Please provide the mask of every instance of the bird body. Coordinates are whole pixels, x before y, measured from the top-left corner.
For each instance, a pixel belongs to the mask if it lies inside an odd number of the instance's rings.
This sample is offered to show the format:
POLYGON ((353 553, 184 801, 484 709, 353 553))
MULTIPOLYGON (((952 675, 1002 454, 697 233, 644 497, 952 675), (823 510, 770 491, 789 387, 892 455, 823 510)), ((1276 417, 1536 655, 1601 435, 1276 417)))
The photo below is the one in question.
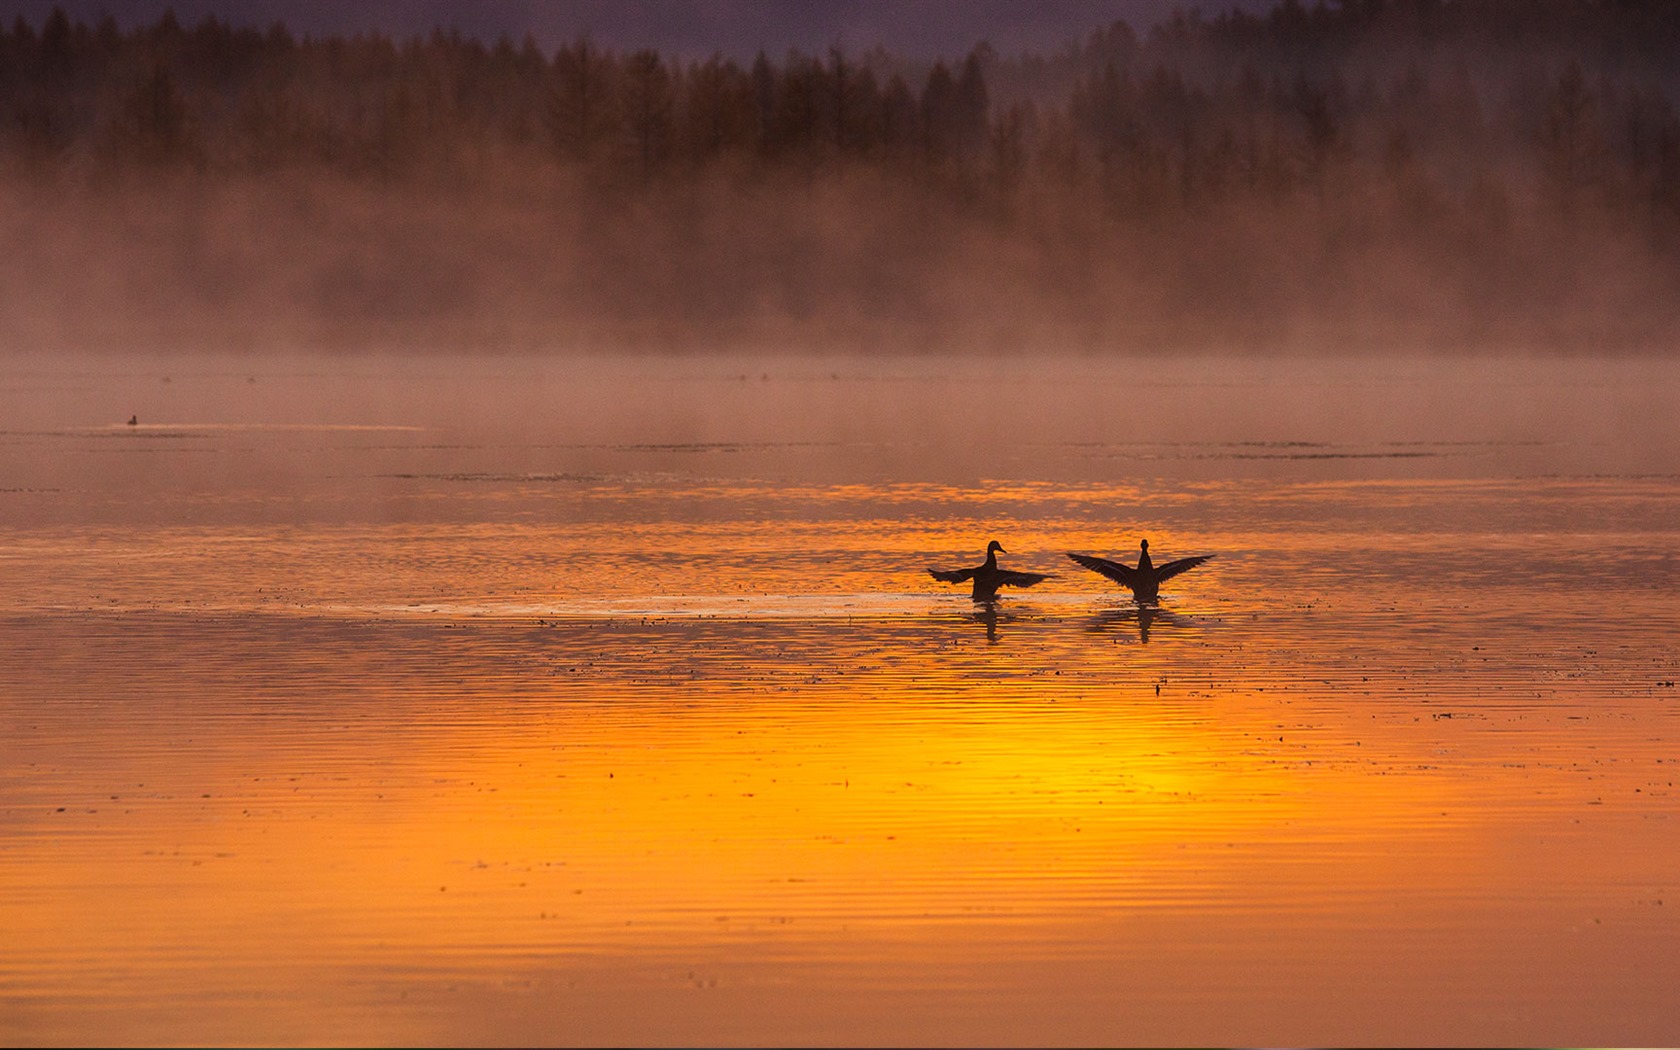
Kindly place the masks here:
POLYGON ((928 569, 929 574, 941 582, 956 583, 972 581, 972 598, 977 601, 989 601, 995 599, 999 587, 1004 585, 1024 587, 1034 585, 1050 577, 1046 574, 1013 571, 998 567, 996 556, 998 552, 1007 553, 995 539, 988 544, 985 563, 977 567, 953 570, 928 569))
POLYGON ((1133 567, 1114 561, 1087 555, 1068 553, 1068 557, 1080 565, 1115 581, 1131 590, 1135 599, 1141 603, 1154 603, 1157 599, 1161 583, 1209 560, 1213 555, 1192 556, 1168 562, 1158 567, 1154 566, 1148 550, 1148 542, 1145 538, 1141 543, 1138 564, 1133 567))

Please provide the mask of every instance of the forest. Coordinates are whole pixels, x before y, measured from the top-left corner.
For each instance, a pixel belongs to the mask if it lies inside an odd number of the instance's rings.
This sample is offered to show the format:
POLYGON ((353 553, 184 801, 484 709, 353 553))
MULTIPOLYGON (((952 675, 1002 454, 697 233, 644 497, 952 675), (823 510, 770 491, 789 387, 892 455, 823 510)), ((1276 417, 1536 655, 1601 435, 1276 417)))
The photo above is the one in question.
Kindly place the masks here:
POLYGON ((1006 54, 985 41, 939 62, 907 61, 886 47, 736 58, 614 51, 580 38, 546 51, 531 39, 483 41, 440 30, 421 37, 296 37, 284 26, 81 23, 62 14, 0 27, 0 351, 216 349, 592 351, 769 349, 898 352, 1666 352, 1680 331, 1680 0, 1285 0, 1263 13, 1180 14, 1156 25, 1103 24, 1054 53, 1006 54))

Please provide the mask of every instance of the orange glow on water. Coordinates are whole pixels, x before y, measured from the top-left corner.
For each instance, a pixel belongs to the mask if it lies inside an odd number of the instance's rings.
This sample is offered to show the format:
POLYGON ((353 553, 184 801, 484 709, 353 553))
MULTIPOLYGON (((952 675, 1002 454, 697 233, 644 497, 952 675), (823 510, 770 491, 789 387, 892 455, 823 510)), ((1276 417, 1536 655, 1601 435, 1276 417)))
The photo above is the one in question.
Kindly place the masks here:
POLYGON ((0 1041, 42 1043, 1640 1043, 1680 1029, 1673 1005, 1676 728, 1673 579, 1680 490, 1667 475, 1582 472, 1537 483, 1499 457, 1539 455, 1490 443, 1372 461, 1358 448, 1060 443, 950 467, 945 478, 872 477, 875 453, 808 445, 659 450, 437 441, 430 433, 207 429, 138 446, 78 432, 0 444, 28 483, 42 442, 83 471, 54 491, 7 492, 19 510, 0 530, 11 603, 0 614, 0 1041), (1067 550, 1131 559, 1143 536, 1159 558, 1216 553, 1148 611, 1063 556, 1067 550), (1055 575, 988 608, 924 570, 975 564, 995 537, 1009 566, 1055 575))

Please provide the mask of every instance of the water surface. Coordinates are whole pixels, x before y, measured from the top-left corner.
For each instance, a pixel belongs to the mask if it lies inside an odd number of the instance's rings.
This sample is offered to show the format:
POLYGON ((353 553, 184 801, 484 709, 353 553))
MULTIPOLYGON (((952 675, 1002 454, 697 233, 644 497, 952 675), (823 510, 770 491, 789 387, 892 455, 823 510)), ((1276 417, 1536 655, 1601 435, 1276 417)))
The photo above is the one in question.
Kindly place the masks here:
POLYGON ((326 358, 14 361, 0 371, 8 412, 0 438, 0 1039, 8 1043, 1467 1043, 1659 1045, 1680 1041, 1676 807, 1680 438, 1670 421, 1680 368, 1646 361, 1159 362, 731 359, 531 362, 436 358, 413 362, 326 358), (1157 559, 1216 552, 1148 609, 1062 556, 1068 550, 1132 559, 1143 536, 1157 559), (1007 565, 1056 575, 987 607, 924 571, 977 563, 994 537, 1007 565))

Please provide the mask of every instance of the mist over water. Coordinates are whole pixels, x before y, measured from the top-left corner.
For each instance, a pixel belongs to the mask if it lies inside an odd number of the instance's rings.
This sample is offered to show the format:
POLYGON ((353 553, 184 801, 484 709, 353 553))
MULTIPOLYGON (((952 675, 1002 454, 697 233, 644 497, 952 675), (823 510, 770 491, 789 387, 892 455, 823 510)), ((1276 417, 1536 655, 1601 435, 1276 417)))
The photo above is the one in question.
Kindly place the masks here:
POLYGON ((1275 353, 1654 352, 1673 342, 1680 261, 1680 132, 1670 23, 1642 8, 1562 3, 1516 18, 1482 5, 1367 5, 1100 26, 1052 54, 1001 54, 985 45, 934 63, 879 51, 696 61, 573 41, 553 51, 439 33, 422 40, 313 38, 171 19, 125 31, 57 18, 0 29, 0 228, 12 248, 0 263, 8 294, 0 338, 4 351, 131 350, 576 352, 752 350, 1275 353))
POLYGON ((1117 228, 1093 201, 1042 199, 988 215, 873 171, 806 181, 722 174, 628 190, 580 187, 566 173, 486 174, 464 187, 370 187, 319 174, 209 181, 200 176, 94 192, 6 188, 9 287, 8 348, 178 351, 203 346, 270 353, 302 349, 519 352, 708 351, 729 347, 881 354, 915 351, 1035 354, 1042 348, 1087 352, 1531 353, 1652 351, 1672 335, 1674 260, 1637 225, 1587 219, 1485 233, 1468 217, 1451 232, 1413 224, 1381 202, 1220 203, 1163 220, 1117 228))
MULTIPOLYGON (((981 497, 989 483, 1124 483, 1151 476, 1190 482, 1228 477, 1321 479, 1498 477, 1539 484, 1556 475, 1627 477, 1670 473, 1680 437, 1667 425, 1674 367, 1662 360, 1404 359, 1385 361, 1204 357, 1119 361, 1090 357, 845 357, 774 353, 668 357, 295 356, 282 358, 111 355, 15 360, 7 372, 15 515, 149 515, 154 489, 247 494, 261 518, 280 513, 331 521, 338 505, 283 501, 317 491, 341 492, 351 514, 401 502, 419 485, 447 486, 455 500, 471 501, 482 488, 527 478, 556 494, 636 476, 740 476, 794 493, 825 484, 962 484, 981 497), (53 497, 75 491, 86 504, 53 497)), ((235 514, 238 503, 210 501, 197 514, 235 514)), ((543 514, 571 514, 565 499, 539 503, 543 514)))

